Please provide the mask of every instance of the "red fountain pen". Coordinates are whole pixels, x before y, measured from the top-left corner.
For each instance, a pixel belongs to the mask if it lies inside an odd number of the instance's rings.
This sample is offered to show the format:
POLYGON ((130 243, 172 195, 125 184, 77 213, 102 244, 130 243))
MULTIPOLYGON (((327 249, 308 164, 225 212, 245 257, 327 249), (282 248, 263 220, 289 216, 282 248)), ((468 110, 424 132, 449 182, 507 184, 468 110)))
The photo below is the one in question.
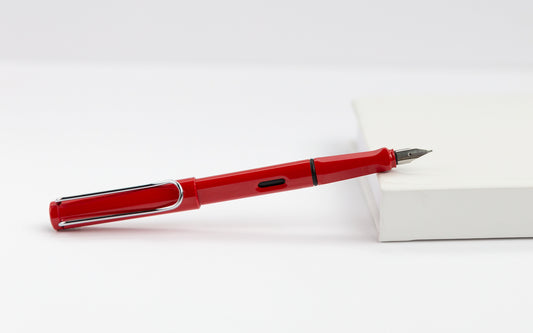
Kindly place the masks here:
POLYGON ((50 215, 52 226, 57 230, 61 230, 146 216, 198 209, 201 205, 242 198, 326 184, 371 174, 388 171, 400 164, 407 163, 432 151, 417 149, 407 149, 395 150, 382 148, 372 151, 323 157, 203 178, 188 178, 119 189, 60 198, 50 203, 50 215))

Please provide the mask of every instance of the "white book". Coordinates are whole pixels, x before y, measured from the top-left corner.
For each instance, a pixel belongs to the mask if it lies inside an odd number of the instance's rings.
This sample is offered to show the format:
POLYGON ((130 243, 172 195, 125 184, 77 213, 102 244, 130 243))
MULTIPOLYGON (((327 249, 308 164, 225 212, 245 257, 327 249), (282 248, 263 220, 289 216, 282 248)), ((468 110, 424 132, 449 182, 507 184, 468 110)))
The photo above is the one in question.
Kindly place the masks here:
POLYGON ((364 177, 362 183, 382 241, 395 241, 429 239, 533 237, 533 96, 518 96, 404 97, 370 98, 355 100, 354 105, 362 133, 362 148, 371 149, 383 147, 432 149, 434 151, 406 165, 401 165, 390 172, 364 177))

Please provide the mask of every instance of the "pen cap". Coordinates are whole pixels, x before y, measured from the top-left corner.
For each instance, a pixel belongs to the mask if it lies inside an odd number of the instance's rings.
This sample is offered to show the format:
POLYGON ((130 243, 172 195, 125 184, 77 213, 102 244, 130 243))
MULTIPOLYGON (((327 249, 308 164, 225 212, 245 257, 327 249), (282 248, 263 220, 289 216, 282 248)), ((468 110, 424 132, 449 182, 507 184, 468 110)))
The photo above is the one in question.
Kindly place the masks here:
POLYGON ((50 215, 52 226, 57 230, 83 226, 120 220, 137 217, 141 215, 152 215, 174 210, 181 204, 183 197, 183 189, 179 183, 175 181, 168 181, 166 182, 158 183, 114 190, 61 198, 50 203, 50 215))

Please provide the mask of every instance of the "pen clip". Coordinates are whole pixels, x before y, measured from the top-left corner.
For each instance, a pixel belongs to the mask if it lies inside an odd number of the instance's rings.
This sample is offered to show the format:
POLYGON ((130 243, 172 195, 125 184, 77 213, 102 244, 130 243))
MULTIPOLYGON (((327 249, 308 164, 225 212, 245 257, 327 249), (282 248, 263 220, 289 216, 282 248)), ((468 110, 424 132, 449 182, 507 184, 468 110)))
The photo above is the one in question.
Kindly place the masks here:
POLYGON ((92 193, 58 198, 54 201, 58 205, 64 202, 81 199, 102 196, 119 193, 128 192, 162 186, 163 185, 171 184, 177 187, 179 194, 177 201, 174 204, 158 208, 147 210, 99 216, 87 218, 76 219, 68 221, 60 221, 58 225, 59 227, 63 227, 112 220, 120 218, 129 218, 169 211, 176 209, 182 203, 183 197, 183 189, 179 182, 172 180, 167 180, 167 181, 125 188, 92 193))

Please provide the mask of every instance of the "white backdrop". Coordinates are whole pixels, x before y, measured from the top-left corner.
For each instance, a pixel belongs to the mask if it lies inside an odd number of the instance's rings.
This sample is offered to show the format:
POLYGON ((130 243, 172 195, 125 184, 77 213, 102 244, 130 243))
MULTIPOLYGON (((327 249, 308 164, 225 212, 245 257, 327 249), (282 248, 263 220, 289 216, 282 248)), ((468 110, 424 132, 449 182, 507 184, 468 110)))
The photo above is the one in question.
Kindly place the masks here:
POLYGON ((68 232, 54 232, 48 220, 48 203, 57 197, 146 183, 169 178, 200 177, 313 157, 355 151, 357 125, 350 106, 351 99, 366 95, 438 93, 453 94, 514 92, 533 92, 532 2, 522 1, 276 1, 85 1, 0 1, 0 203, 0 332, 18 332, 451 332, 496 331, 531 332, 533 243, 532 239, 380 243, 357 180, 212 205, 193 211, 97 226, 68 232))
POLYGON ((531 331, 530 310, 533 303, 533 273, 529 264, 533 259, 533 243, 530 239, 380 243, 357 179, 317 187, 203 206, 198 210, 57 232, 52 229, 48 216, 48 203, 57 197, 146 183, 163 179, 206 176, 314 157, 355 151, 357 126, 349 100, 363 94, 389 94, 533 91, 533 71, 324 70, 238 67, 161 67, 74 65, 0 66, 0 174, 2 213, 0 220, 0 332, 8 332, 310 332, 416 332, 531 331))
POLYGON ((467 66, 529 66, 533 64, 533 2, 525 0, 456 0, 442 1, 408 0, 359 1, 341 0, 318 1, 312 0, 269 0, 265 1, 225 0, 176 1, 168 0, 104 0, 82 1, 54 0, 0 1, 0 59, 16 60, 79 61, 206 62, 347 65, 467 66))

